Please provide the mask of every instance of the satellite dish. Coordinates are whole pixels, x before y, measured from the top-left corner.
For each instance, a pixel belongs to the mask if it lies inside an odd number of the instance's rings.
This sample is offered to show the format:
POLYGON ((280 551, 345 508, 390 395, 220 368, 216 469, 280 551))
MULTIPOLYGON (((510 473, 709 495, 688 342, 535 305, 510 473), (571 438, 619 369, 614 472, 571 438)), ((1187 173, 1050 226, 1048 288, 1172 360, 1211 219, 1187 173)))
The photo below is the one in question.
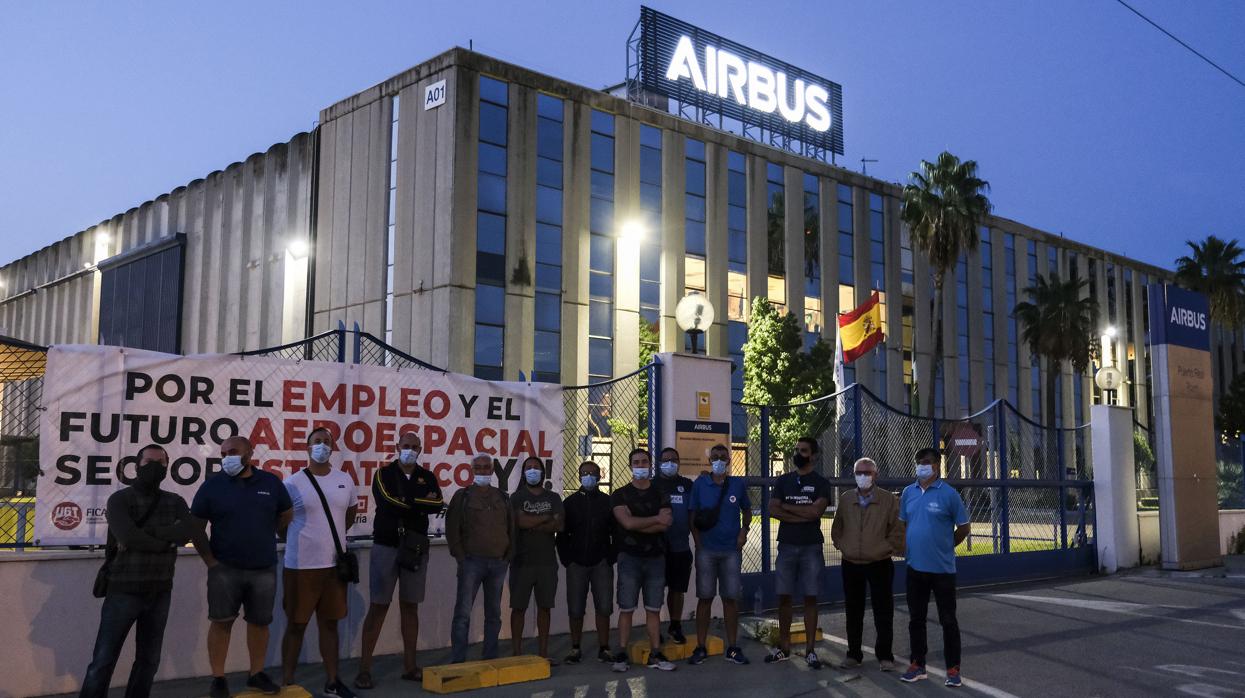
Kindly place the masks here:
POLYGON ((691 336, 692 354, 698 353, 699 336, 713 324, 715 316, 715 311, 712 304, 705 295, 698 293, 691 293, 680 300, 675 309, 675 317, 677 325, 691 336))

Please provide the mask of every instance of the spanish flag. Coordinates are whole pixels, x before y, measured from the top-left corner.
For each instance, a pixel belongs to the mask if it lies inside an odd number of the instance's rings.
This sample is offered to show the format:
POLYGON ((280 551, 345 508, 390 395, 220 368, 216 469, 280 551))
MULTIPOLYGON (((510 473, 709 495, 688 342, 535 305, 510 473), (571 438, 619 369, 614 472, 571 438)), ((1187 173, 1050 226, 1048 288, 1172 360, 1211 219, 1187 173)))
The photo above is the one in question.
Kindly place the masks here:
POLYGON ((884 339, 882 331, 880 297, 878 292, 874 291, 868 300, 852 311, 838 314, 838 330, 843 362, 849 363, 870 351, 884 339))

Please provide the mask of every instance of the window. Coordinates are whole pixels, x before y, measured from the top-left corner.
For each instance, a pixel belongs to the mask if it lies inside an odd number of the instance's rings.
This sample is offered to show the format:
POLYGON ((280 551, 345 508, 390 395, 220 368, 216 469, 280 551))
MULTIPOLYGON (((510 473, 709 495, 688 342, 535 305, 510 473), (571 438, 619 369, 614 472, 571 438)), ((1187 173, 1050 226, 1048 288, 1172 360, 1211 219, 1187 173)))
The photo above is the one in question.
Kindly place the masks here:
MULTIPOLYGON (((844 285, 854 287, 855 283, 854 266, 854 239, 853 216, 852 189, 849 185, 839 184, 837 188, 838 194, 839 274, 840 283, 844 285)), ((850 309, 854 304, 848 308, 841 308, 841 310, 850 309)))
POLYGON ((561 382, 562 239, 564 120, 563 100, 540 93, 537 97, 537 157, 536 222, 534 357, 531 380, 541 382, 561 382))
MULTIPOLYGON (((750 299, 747 298, 747 209, 746 160, 743 154, 731 151, 728 155, 728 170, 727 174, 728 194, 727 222, 728 234, 728 306, 727 313, 728 321, 747 322, 750 299)), ((738 368, 742 371, 742 362, 738 368)))
MULTIPOLYGON (((885 300, 885 220, 883 196, 870 192, 869 197, 869 220, 871 287, 882 292, 880 296, 885 300)), ((874 390, 883 401, 887 401, 887 372, 885 343, 881 343, 874 350, 874 390)), ((880 305, 883 332, 888 333, 884 303, 880 305)))
POLYGON ((173 234, 100 262, 98 266, 101 273, 98 343, 171 353, 180 353, 185 235, 173 234))
POLYGON ((613 347, 614 249, 616 237, 613 205, 614 199, 614 115, 594 110, 591 114, 591 165, 589 285, 589 380, 593 382, 609 379, 613 373, 613 347))
POLYGON ((689 266, 685 268, 685 289, 687 293, 697 291, 703 293, 705 289, 704 262, 706 251, 706 179, 705 146, 703 142, 688 137, 685 148, 685 249, 689 266), (698 260, 701 266, 698 278, 694 277, 691 265, 698 260))
MULTIPOLYGON (((386 280, 384 337, 386 343, 392 345, 393 339, 394 265, 396 238, 396 200, 398 141, 398 130, 400 114, 400 95, 394 95, 391 100, 392 104, 392 116, 389 131, 390 146, 388 180, 386 243, 386 280)), ((387 361, 390 354, 386 353, 387 361)))
POLYGON ((956 306, 956 342, 957 354, 959 407, 962 414, 966 415, 972 411, 971 396, 971 374, 969 344, 968 279, 967 253, 963 253, 956 266, 955 288, 956 306))
POLYGON ((806 173, 803 176, 803 248, 805 336, 805 348, 810 348, 821 337, 823 321, 821 296, 822 286, 820 251, 820 205, 819 180, 817 176, 806 173))
POLYGON ((640 205, 645 230, 643 239, 639 240, 640 274, 640 314, 651 332, 648 348, 656 352, 660 330, 660 284, 662 197, 662 133, 660 129, 646 125, 640 125, 640 205))
POLYGON ((1004 233, 1005 289, 1007 316, 1007 333, 1008 399, 1015 408, 1019 406, 1019 372, 1018 326, 1014 311, 1017 301, 1017 287, 1015 245, 1015 235, 1010 233, 1004 233))
POLYGON ((998 397, 995 393, 995 341, 994 323, 992 240, 989 228, 982 227, 979 234, 982 270, 983 356, 984 369, 982 373, 986 405, 992 402, 998 397))
MULTIPOLYGON (((768 272, 769 276, 781 279, 785 277, 785 202, 783 166, 773 163, 766 164, 767 183, 767 244, 768 272)), ((785 304, 785 296, 775 297, 771 295, 769 300, 785 304)))
POLYGON ((474 366, 474 376, 498 381, 503 378, 505 307, 507 210, 506 205, 508 144, 508 85, 504 82, 480 75, 479 131, 478 138, 479 152, 477 182, 477 266, 475 304, 476 312, 474 366))

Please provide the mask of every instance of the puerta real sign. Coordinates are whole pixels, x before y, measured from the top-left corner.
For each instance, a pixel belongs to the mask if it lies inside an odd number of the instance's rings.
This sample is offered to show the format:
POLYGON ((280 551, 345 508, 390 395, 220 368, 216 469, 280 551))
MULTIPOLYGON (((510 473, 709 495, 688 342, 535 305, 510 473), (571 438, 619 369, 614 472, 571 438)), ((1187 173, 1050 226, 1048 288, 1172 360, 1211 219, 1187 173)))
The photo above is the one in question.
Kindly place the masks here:
POLYGON ((642 7, 640 23, 640 83, 645 91, 657 94, 839 154, 843 154, 842 89, 840 85, 707 31, 647 7, 642 7))

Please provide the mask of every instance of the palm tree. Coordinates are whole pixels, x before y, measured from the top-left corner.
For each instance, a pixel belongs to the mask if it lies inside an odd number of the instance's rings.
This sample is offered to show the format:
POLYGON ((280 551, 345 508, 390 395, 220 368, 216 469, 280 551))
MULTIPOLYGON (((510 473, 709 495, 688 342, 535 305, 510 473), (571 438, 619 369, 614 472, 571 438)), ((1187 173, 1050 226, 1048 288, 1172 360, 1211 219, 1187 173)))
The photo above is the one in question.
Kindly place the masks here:
POLYGON ((1070 363, 1077 374, 1083 374, 1090 364, 1098 312, 1096 299, 1088 295, 1082 296, 1082 289, 1088 284, 1087 280, 1075 278, 1062 280, 1053 271, 1048 277, 1038 274, 1033 284, 1024 290, 1031 301, 1018 303, 1012 312, 1022 326, 1022 338, 1033 353, 1046 358, 1046 425, 1057 428, 1056 415, 1055 388, 1064 362, 1070 363))
MULTIPOLYGON (((985 193, 989 190, 989 183, 977 177, 978 165, 974 160, 961 161, 954 155, 944 150, 933 163, 922 160, 919 171, 910 174, 910 181, 903 189, 901 219, 908 226, 913 247, 926 255, 930 263, 934 284, 934 296, 932 312, 934 329, 934 350, 930 386, 936 386, 943 353, 942 289, 947 273, 954 267, 961 255, 976 249, 979 239, 977 230, 992 207, 985 193)), ((934 416, 935 392, 932 388, 928 398, 928 415, 934 416)))
POLYGON ((1187 241, 1186 245, 1191 249, 1191 255, 1179 257, 1176 261, 1177 266, 1176 281, 1185 288, 1205 294, 1209 299, 1212 319, 1222 327, 1238 328, 1245 323, 1245 262, 1240 257, 1245 253, 1236 240, 1226 241, 1211 235, 1202 242, 1187 241))

